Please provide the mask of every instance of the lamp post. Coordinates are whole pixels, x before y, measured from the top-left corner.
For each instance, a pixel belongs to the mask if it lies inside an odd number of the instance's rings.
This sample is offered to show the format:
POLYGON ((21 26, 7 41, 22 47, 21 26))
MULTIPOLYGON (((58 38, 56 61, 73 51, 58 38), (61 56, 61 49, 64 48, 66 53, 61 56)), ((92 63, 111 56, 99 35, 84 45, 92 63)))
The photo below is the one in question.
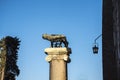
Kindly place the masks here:
POLYGON ((93 48, 92 46, 93 52, 94 54, 98 54, 99 46, 98 48, 98 43, 96 43, 96 40, 100 38, 102 35, 101 33, 96 39, 95 37, 93 48))

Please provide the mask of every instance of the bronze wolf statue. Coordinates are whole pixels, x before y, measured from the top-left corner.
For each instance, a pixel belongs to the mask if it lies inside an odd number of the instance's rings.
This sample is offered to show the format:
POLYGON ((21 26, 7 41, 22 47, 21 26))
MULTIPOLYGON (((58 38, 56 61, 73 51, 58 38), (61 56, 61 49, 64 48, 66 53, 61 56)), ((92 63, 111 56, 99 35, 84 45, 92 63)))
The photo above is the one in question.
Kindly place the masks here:
POLYGON ((62 42, 64 45, 64 47, 68 47, 68 42, 65 36, 60 34, 44 34, 43 33, 42 38, 51 42, 51 47, 62 47, 62 42))

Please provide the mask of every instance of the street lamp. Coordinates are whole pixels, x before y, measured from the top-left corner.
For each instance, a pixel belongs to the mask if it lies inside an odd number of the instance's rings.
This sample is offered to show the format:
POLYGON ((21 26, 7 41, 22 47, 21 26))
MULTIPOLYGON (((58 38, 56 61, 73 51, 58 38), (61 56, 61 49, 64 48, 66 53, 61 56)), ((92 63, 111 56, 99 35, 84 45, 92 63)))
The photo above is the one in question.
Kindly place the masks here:
POLYGON ((98 54, 99 46, 98 48, 98 43, 96 43, 96 40, 100 38, 102 35, 101 33, 94 41, 94 43, 93 48, 92 46, 93 52, 94 54, 98 54))
POLYGON ((94 44, 93 49, 93 53, 96 54, 98 53, 99 48, 97 44, 94 44))

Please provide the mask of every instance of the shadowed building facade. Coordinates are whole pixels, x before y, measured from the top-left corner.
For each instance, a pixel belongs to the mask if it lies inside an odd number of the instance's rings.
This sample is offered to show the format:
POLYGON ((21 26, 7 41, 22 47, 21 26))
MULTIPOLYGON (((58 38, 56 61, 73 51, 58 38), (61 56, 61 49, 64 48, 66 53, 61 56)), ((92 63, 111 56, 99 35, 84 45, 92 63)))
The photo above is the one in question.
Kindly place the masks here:
POLYGON ((120 80, 120 0, 103 0, 103 7, 102 22, 102 36, 103 52, 102 56, 103 58, 103 80, 120 80))

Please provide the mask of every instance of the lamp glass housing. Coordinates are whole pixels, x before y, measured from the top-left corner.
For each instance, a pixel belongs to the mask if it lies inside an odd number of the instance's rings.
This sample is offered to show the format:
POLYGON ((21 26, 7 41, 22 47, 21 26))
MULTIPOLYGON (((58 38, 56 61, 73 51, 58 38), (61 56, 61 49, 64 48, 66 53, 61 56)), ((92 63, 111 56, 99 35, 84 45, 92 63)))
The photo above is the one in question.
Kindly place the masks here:
POLYGON ((98 44, 94 44, 93 48, 93 52, 94 54, 98 54, 98 48, 99 50, 98 44))

